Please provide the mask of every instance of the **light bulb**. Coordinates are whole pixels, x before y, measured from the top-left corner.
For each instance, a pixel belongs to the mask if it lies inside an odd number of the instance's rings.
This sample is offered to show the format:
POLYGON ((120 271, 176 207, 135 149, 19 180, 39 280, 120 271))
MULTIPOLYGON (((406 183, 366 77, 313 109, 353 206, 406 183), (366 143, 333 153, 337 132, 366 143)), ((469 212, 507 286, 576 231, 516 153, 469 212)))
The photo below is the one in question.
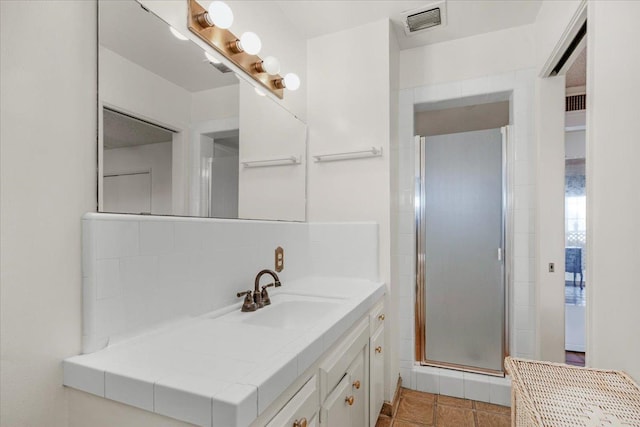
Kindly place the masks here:
POLYGON ((280 64, 278 60, 274 57, 273 56, 269 56, 264 59, 262 63, 262 67, 267 74, 271 75, 275 75, 279 73, 280 71, 280 64))
POLYGON ((240 39, 240 43, 242 47, 243 51, 251 55, 257 55, 260 51, 262 46, 261 41, 257 34, 250 32, 246 32, 241 35, 240 39))
POLYGON ((300 86, 300 80, 298 76, 296 74, 292 73, 287 73, 284 77, 284 84, 287 89, 293 91, 297 90, 300 86))
POLYGON ((216 0, 211 3, 208 9, 208 20, 218 27, 222 29, 228 29, 232 25, 234 18, 233 13, 231 9, 227 4, 222 1, 218 1, 216 0))
POLYGON ((171 33, 178 39, 184 41, 188 40, 188 38, 183 35, 176 30, 172 27, 169 27, 171 33))
POLYGON ((221 61, 214 57, 211 53, 207 52, 205 52, 205 56, 207 60, 211 63, 216 64, 220 64, 221 62, 221 61))
POLYGON ((255 90, 256 94, 262 97, 266 96, 266 93, 259 88, 256 87, 254 90, 255 90))

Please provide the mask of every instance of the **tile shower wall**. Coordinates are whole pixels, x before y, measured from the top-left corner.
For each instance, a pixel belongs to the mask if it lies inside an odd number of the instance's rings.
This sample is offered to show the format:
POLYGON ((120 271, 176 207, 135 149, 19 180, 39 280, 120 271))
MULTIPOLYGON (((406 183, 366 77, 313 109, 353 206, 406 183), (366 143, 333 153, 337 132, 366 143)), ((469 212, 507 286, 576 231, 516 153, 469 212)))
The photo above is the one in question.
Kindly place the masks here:
POLYGON ((154 217, 90 213, 83 218, 83 352, 88 353, 103 348, 109 342, 181 317, 198 315, 237 303, 236 292, 253 289, 256 272, 265 268, 273 268, 275 247, 282 246, 285 250, 285 269, 279 275, 285 285, 287 281, 307 276, 331 276, 377 278, 377 225, 373 223, 357 223, 313 224, 305 223, 166 217, 154 217))
POLYGON ((425 367, 416 365, 414 354, 415 244, 414 202, 416 147, 414 140, 414 104, 433 102, 500 92, 511 92, 511 120, 512 128, 509 157, 512 200, 509 209, 513 222, 512 280, 509 290, 510 311, 509 316, 510 324, 509 345, 511 355, 530 358, 535 357, 535 296, 534 292, 535 192, 535 160, 533 111, 535 73, 532 68, 464 81, 401 90, 400 95, 398 165, 397 213, 398 247, 395 262, 398 267, 398 275, 400 299, 400 322, 401 326, 400 369, 404 384, 415 389, 505 404, 509 403, 509 380, 425 367))

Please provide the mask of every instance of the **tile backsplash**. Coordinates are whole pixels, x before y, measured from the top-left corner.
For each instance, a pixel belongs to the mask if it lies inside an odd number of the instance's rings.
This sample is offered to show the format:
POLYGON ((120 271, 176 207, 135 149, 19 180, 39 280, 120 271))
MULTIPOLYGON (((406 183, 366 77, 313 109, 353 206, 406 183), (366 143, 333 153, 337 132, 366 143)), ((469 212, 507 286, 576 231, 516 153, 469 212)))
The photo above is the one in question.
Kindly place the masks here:
POLYGON ((285 252, 285 268, 279 275, 285 287, 287 281, 308 276, 334 276, 378 279, 378 232, 376 223, 306 223, 167 217, 89 213, 82 219, 83 235, 83 353, 93 352, 125 336, 183 317, 200 315, 239 302, 235 292, 253 289, 255 275, 261 269, 274 267, 274 249, 281 245, 285 252))

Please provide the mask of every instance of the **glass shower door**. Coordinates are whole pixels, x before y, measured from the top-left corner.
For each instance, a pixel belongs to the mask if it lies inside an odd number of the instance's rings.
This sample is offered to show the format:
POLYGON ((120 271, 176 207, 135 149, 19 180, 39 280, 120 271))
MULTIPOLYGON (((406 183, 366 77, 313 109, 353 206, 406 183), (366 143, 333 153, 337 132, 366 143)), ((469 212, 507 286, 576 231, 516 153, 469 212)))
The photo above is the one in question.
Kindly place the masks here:
POLYGON ((419 224, 419 260, 423 263, 419 270, 419 280, 423 280, 424 338, 423 363, 483 372, 500 373, 505 352, 505 299, 503 253, 504 243, 504 148, 501 128, 423 138, 421 145, 421 220, 419 224))

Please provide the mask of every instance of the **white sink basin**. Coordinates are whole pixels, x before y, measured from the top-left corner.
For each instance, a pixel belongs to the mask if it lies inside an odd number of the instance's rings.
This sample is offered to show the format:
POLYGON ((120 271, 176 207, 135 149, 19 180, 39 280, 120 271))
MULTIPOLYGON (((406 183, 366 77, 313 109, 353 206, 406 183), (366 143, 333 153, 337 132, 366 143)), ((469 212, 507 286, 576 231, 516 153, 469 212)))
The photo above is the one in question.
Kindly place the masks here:
POLYGON ((246 318, 241 321, 244 323, 277 328, 292 329, 306 329, 342 307, 343 299, 305 296, 288 294, 280 294, 271 297, 271 304, 253 313, 245 313, 246 318))

